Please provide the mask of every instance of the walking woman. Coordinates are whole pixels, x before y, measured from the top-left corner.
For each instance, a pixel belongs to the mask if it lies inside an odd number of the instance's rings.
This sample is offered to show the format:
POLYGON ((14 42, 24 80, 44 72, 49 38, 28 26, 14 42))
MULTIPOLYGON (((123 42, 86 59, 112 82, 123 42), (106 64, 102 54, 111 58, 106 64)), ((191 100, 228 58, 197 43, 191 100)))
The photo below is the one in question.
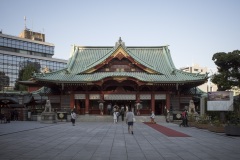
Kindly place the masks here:
POLYGON ((130 108, 126 114, 126 122, 128 125, 128 133, 134 134, 133 133, 133 128, 134 118, 135 118, 133 113, 131 109, 130 108))
POLYGON ((151 123, 156 123, 154 119, 155 119, 155 115, 153 110, 150 117, 151 121, 151 123))
POLYGON ((118 123, 117 122, 117 112, 115 111, 113 112, 113 116, 114 124, 118 123))
POLYGON ((71 121, 73 126, 75 126, 76 114, 73 110, 71 113, 71 121))

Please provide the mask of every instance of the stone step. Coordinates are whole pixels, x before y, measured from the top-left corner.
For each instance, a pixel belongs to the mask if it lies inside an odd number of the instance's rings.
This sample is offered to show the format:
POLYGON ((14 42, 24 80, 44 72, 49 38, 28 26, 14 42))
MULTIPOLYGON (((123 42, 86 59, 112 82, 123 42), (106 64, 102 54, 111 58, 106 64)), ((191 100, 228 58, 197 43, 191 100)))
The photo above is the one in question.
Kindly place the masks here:
MULTIPOLYGON (((113 122, 113 116, 106 115, 100 116, 102 115, 78 115, 76 121, 77 122, 113 122)), ((150 116, 135 116, 136 120, 136 122, 150 122, 150 116)), ((155 116, 155 122, 166 122, 165 116, 155 116)), ((119 121, 122 121, 121 117, 119 117, 119 121)), ((125 116, 124 119, 125 121, 125 116)))

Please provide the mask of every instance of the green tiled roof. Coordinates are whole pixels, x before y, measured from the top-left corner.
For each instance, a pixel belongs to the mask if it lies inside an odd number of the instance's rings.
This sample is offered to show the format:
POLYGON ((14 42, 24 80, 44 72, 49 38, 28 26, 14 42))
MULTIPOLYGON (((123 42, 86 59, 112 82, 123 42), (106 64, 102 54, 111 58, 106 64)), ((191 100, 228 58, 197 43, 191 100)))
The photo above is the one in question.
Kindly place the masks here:
POLYGON ((57 82, 74 83, 78 82, 81 83, 94 81, 98 81, 108 77, 130 77, 135 78, 141 81, 148 82, 156 83, 183 82, 189 81, 190 82, 201 81, 205 81, 208 75, 203 75, 184 72, 176 69, 172 60, 168 46, 144 47, 126 47, 120 43, 114 47, 87 47, 73 46, 72 54, 65 69, 50 73, 40 74, 35 74, 35 79, 42 81, 50 81, 57 82), (160 74, 152 74, 144 72, 106 72, 84 73, 84 72, 103 62, 113 54, 120 47, 130 56, 137 62, 154 71, 160 74))
MULTIPOLYGON (((171 73, 172 71, 176 69, 172 61, 171 55, 169 50, 167 46, 160 46, 158 47, 130 47, 124 48, 126 52, 138 62, 147 67, 160 73, 165 74, 171 73)), ((71 57, 68 62, 67 69, 70 73, 74 74, 78 74, 83 72, 106 60, 111 54, 113 54, 116 49, 117 48, 111 47, 79 47, 75 46, 75 48, 71 57)))
POLYGON ((178 72, 174 75, 169 74, 167 75, 151 74, 140 72, 98 72, 91 74, 68 74, 63 70, 59 72, 58 72, 39 75, 36 76, 37 79, 40 79, 44 81, 66 82, 73 83, 80 82, 82 83, 87 82, 98 81, 108 77, 130 77, 135 78, 141 81, 147 82, 158 83, 165 83, 174 82, 172 83, 188 81, 191 82, 197 81, 205 79, 205 76, 201 75, 202 76, 199 76, 192 74, 178 72))
POLYGON ((93 67, 98 64, 102 62, 112 54, 114 50, 114 48, 104 47, 95 48, 89 47, 75 47, 75 49, 74 53, 69 60, 67 66, 67 70, 73 74, 78 74, 88 69, 93 67))

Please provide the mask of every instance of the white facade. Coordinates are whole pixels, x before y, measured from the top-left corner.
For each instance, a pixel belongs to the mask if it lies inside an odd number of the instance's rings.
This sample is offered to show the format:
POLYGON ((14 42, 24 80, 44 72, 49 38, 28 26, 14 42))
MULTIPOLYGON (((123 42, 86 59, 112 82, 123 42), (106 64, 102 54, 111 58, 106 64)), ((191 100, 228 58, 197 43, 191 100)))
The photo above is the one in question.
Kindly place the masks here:
MULTIPOLYGON (((210 77, 214 74, 216 70, 217 69, 210 69, 206 67, 201 67, 201 66, 197 64, 193 64, 193 65, 188 67, 184 67, 180 68, 180 70, 191 73, 195 73, 204 74, 207 72, 209 73, 209 78, 210 77)), ((207 80, 209 81, 197 87, 200 89, 205 92, 213 92, 218 90, 216 89, 218 89, 216 84, 212 83, 210 80, 210 78, 207 80)))

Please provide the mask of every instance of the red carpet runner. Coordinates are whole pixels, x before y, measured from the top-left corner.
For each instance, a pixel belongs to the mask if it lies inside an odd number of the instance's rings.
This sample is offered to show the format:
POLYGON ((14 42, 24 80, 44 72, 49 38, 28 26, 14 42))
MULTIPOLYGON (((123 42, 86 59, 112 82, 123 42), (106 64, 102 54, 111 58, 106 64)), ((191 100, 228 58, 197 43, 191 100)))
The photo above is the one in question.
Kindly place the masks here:
POLYGON ((188 135, 174 130, 160 125, 158 124, 154 124, 147 122, 145 122, 143 123, 151 127, 165 135, 169 137, 192 137, 188 135))

